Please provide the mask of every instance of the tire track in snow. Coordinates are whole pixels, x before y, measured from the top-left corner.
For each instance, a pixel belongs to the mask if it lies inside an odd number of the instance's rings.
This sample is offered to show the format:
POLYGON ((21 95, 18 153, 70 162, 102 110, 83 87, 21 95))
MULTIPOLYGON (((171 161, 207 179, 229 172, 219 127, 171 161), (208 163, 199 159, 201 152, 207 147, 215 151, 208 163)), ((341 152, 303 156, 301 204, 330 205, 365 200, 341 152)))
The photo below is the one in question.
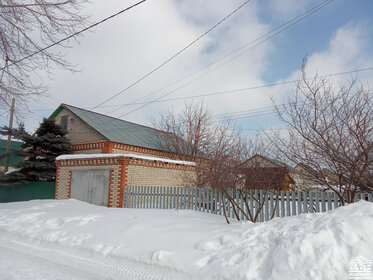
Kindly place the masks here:
POLYGON ((142 263, 114 257, 106 257, 100 256, 94 252, 88 253, 81 250, 75 250, 71 253, 57 249, 59 248, 47 248, 28 243, 24 241, 16 240, 7 234, 7 238, 0 238, 0 246, 8 249, 20 252, 25 255, 35 256, 44 260, 80 271, 85 271, 88 273, 96 275, 100 275, 101 279, 117 279, 140 280, 155 280, 192 279, 192 277, 182 272, 165 267, 158 267, 142 263))

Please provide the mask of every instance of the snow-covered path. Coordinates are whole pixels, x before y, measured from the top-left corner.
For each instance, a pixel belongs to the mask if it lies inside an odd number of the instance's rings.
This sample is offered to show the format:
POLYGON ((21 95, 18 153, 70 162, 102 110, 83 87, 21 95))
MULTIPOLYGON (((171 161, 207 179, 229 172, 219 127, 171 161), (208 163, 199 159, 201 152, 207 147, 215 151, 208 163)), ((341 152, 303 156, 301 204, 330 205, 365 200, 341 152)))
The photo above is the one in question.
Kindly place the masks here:
POLYGON ((13 280, 20 279, 39 280, 41 279, 70 280, 97 279, 94 275, 89 275, 85 274, 80 271, 75 271, 68 267, 55 264, 51 261, 42 259, 28 253, 21 252, 17 250, 9 249, 6 247, 0 246, 0 272, 1 270, 0 279, 6 279, 13 280))
POLYGON ((350 264, 355 259, 373 261, 373 203, 363 201, 325 213, 302 215, 284 218, 276 218, 269 222, 254 224, 247 222, 233 222, 229 225, 225 223, 225 217, 187 210, 153 209, 115 209, 96 206, 71 199, 58 201, 52 200, 45 200, 11 203, 0 203, 0 280, 29 279, 33 280, 60 279, 80 280, 85 279, 123 279, 127 280, 168 279, 182 280, 187 279, 221 280, 232 279, 239 280, 348 279, 350 264))
POLYGON ((104 257, 94 253, 82 250, 63 250, 51 244, 35 243, 1 232, 0 245, 0 279, 8 280, 17 279, 27 279, 34 280, 47 279, 60 280, 103 279, 150 280, 185 279, 190 279, 190 276, 178 271, 149 265, 139 262, 108 256, 104 257))

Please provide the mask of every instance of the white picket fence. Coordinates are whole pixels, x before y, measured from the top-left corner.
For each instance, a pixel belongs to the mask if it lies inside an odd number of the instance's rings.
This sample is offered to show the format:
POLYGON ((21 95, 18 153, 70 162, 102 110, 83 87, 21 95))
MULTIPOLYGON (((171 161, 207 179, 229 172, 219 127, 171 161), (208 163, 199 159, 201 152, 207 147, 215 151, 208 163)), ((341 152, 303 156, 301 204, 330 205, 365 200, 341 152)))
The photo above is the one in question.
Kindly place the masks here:
MULTIPOLYGON (((211 189, 187 187, 170 187, 148 186, 125 186, 123 201, 123 207, 130 208, 183 209, 187 209, 220 215, 224 215, 224 207, 226 213, 229 218, 237 218, 235 211, 241 220, 247 219, 258 222, 267 221, 274 217, 283 217, 297 215, 303 213, 312 213, 323 212, 334 209, 341 206, 340 200, 334 192, 312 191, 307 192, 303 191, 282 191, 248 190, 241 193, 233 189, 229 191, 229 195, 224 195, 216 189, 211 189), (244 211, 237 211, 239 207, 244 211)), ((373 197, 372 193, 360 193, 355 196, 354 201, 362 200, 373 202, 373 197)))

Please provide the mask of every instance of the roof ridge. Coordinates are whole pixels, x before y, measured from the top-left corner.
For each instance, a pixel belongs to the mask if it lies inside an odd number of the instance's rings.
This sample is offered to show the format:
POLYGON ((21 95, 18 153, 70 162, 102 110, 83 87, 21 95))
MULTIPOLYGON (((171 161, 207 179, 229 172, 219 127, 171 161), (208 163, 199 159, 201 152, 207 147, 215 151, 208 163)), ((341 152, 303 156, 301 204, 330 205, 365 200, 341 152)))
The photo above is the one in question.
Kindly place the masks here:
POLYGON ((152 127, 141 124, 135 123, 130 121, 124 120, 114 117, 100 113, 85 109, 71 105, 64 103, 63 102, 60 106, 72 107, 76 109, 84 111, 95 114, 110 118, 116 120, 124 122, 131 124, 141 126, 150 129, 162 132, 166 132, 152 127))

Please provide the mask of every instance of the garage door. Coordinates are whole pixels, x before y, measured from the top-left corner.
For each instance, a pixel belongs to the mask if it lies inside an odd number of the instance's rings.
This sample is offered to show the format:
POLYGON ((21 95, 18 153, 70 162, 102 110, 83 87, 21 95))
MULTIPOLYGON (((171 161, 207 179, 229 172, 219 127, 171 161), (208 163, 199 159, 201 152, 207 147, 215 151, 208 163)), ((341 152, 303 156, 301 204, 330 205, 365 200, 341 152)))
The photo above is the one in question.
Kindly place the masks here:
POLYGON ((72 171, 71 188, 71 198, 73 198, 93 204, 98 205, 107 206, 108 202, 108 198, 109 180, 110 170, 84 170, 80 171, 72 171))

